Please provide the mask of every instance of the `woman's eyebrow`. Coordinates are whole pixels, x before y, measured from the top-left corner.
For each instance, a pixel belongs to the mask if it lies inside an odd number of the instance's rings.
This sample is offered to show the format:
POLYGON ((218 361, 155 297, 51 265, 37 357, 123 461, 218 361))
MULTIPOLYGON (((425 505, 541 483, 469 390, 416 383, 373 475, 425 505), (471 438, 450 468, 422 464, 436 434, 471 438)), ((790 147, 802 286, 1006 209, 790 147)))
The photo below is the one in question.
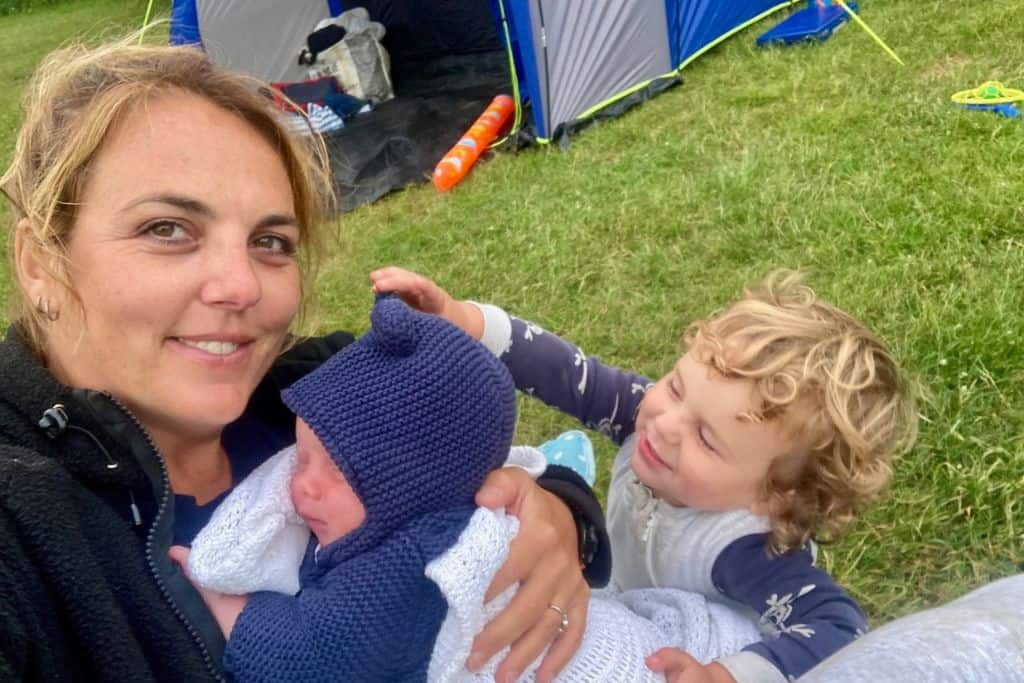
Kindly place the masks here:
POLYGON ((199 200, 181 195, 171 194, 156 194, 154 195, 149 195, 138 198, 127 204, 120 212, 124 212, 143 204, 150 203, 160 203, 174 206, 187 212, 200 215, 204 217, 215 217, 215 211, 207 204, 199 200))
MULTIPOLYGON (((186 212, 208 218, 214 218, 216 214, 215 210, 209 205, 197 199, 181 195, 167 193, 144 196, 132 201, 123 208, 122 212, 127 211, 137 206, 148 203, 159 203, 176 207, 186 212)), ((288 225, 299 227, 299 221, 295 215, 288 213, 272 213, 260 219, 255 226, 256 229, 288 225)))
POLYGON ((259 220, 255 226, 256 230, 274 227, 285 226, 289 226, 300 227, 297 217, 291 214, 275 213, 266 216, 259 220))

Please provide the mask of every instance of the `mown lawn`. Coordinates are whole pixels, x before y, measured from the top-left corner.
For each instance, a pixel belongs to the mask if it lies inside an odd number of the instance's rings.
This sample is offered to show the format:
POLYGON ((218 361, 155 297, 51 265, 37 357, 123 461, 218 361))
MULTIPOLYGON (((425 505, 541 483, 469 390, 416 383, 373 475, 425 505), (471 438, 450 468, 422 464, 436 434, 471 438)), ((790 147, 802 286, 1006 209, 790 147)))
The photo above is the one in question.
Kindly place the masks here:
MULTIPOLYGON (((951 93, 993 78, 1024 89, 1024 48, 1018 2, 864 1, 863 16, 908 63, 898 67, 860 29, 848 25, 824 45, 760 51, 753 41, 774 19, 746 31, 686 68, 684 85, 578 137, 567 154, 547 147, 496 156, 447 196, 428 186, 411 188, 341 218, 339 246, 320 277, 321 327, 365 330, 371 297, 365 274, 374 267, 395 262, 431 275, 457 295, 493 301, 571 338, 609 361, 657 376, 672 364, 686 323, 726 305, 749 282, 778 266, 805 268, 818 292, 877 328, 927 392, 918 446, 897 462, 893 490, 844 539, 825 553, 825 563, 860 599, 876 622, 939 602, 996 577, 1016 572, 1024 554, 1024 291, 1024 121, 959 110, 948 101, 951 93)), ((138 27, 145 9, 143 1, 90 0, 0 19, 0 74, 12 85, 0 107, 0 157, 7 161, 17 123, 15 96, 41 54, 70 37, 138 27)), ((532 443, 572 424, 524 400, 519 438, 532 443)), ((614 449, 595 440, 606 464, 614 449)))

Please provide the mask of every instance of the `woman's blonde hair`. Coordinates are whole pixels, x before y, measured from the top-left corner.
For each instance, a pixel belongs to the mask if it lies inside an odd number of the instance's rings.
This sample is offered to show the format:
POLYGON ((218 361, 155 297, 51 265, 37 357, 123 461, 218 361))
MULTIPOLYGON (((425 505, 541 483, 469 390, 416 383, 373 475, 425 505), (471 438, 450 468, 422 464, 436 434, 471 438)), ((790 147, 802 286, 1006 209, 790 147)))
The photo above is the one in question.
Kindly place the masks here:
POLYGON ((857 513, 880 494, 891 479, 891 458, 898 450, 911 447, 916 436, 917 416, 914 395, 891 354, 874 334, 850 315, 818 299, 796 271, 775 271, 756 287, 747 289, 741 299, 716 317, 690 325, 684 337, 684 345, 724 377, 752 379, 762 402, 759 410, 738 417, 753 422, 774 421, 793 442, 795 451, 777 458, 770 466, 763 491, 772 525, 771 546, 778 552, 800 548, 811 538, 831 540, 841 535, 857 513))
MULTIPOLYGON (((11 164, 0 180, 0 187, 12 205, 14 229, 23 229, 34 248, 49 256, 47 270, 77 300, 66 266, 66 250, 90 166, 110 131, 133 107, 156 96, 178 92, 194 94, 244 119, 277 150, 289 177, 300 231, 303 304, 294 324, 300 326, 311 317, 315 277, 326 241, 323 234, 327 217, 334 213, 335 206, 326 148, 319 136, 300 137, 288 131, 262 82, 219 67, 197 48, 141 45, 126 39, 97 47, 75 46, 54 51, 43 60, 29 83, 21 101, 22 121, 11 164)), ((42 357, 46 336, 45 314, 38 310, 18 281, 20 294, 12 303, 11 319, 19 324, 30 346, 42 357)), ((13 238, 8 250, 16 273, 13 238)))

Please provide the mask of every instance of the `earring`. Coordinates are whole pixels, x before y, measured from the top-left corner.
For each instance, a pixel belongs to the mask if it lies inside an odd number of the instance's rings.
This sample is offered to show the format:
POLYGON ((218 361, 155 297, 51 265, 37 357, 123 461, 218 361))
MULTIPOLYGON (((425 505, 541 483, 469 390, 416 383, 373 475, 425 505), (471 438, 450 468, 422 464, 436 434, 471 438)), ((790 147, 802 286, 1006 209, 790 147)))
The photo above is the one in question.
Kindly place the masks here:
POLYGON ((50 308, 49 300, 39 295, 36 302, 36 308, 48 321, 53 322, 59 319, 60 315, 59 311, 51 311, 50 308))

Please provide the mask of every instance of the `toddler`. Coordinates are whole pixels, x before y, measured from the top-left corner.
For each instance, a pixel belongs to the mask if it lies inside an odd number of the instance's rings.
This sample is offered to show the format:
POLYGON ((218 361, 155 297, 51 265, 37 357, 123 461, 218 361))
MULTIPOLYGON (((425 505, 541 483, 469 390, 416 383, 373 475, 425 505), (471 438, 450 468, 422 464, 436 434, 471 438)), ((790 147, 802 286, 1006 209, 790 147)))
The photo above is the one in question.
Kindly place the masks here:
POLYGON ((719 315, 691 324, 683 338, 683 355, 659 381, 613 368, 541 328, 494 307, 455 300, 430 280, 396 267, 371 273, 376 292, 395 291, 417 308, 446 317, 489 346, 511 370, 517 388, 573 416, 619 444, 608 496, 608 527, 613 552, 613 579, 618 588, 674 587, 746 607, 766 635, 757 642, 705 666, 694 661, 686 681, 787 681, 798 677, 867 629, 863 612, 826 572, 815 566, 815 537, 837 537, 860 509, 889 482, 891 454, 913 442, 917 422, 913 401, 893 357, 872 333, 846 313, 822 301, 792 272, 776 272, 719 315))

